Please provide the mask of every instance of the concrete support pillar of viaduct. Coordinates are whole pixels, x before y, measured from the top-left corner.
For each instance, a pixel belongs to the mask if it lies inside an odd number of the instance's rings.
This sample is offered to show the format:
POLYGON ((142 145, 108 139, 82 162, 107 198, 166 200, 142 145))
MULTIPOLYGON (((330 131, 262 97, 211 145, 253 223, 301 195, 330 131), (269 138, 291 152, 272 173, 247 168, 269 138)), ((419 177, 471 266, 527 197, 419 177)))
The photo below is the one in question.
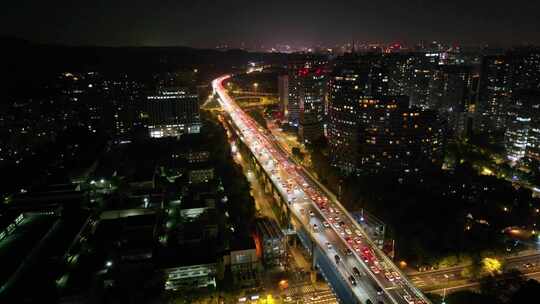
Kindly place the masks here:
POLYGON ((291 210, 288 208, 287 203, 288 205, 287 201, 285 204, 286 212, 286 217, 287 229, 291 230, 292 229, 293 229, 292 221, 291 216, 291 210))
POLYGON ((316 247, 315 243, 312 239, 311 244, 311 261, 310 276, 310 280, 312 284, 315 284, 317 281, 316 260, 316 250, 315 252, 316 247))

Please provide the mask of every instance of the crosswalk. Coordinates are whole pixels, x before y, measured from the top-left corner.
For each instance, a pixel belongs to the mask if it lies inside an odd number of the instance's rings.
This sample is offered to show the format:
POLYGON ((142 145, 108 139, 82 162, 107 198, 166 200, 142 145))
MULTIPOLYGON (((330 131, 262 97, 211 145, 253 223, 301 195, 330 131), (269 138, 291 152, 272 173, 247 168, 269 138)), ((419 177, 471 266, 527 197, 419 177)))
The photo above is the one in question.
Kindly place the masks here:
POLYGON ((425 281, 421 278, 417 277, 412 277, 412 281, 414 285, 420 288, 426 285, 427 285, 425 281))
POLYGON ((302 284, 304 285, 290 286, 287 291, 286 295, 291 301, 293 303, 326 304, 335 303, 339 303, 334 293, 329 289, 322 290, 318 290, 311 284, 302 284))

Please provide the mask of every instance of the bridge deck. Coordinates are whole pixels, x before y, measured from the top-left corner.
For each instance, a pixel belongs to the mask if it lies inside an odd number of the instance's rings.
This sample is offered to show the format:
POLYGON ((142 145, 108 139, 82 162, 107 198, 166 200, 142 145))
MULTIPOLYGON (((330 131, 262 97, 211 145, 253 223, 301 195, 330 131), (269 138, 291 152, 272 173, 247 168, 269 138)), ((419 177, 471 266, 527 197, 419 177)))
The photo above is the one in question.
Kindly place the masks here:
POLYGON ((250 150, 283 198, 288 204, 289 208, 324 254, 333 262, 333 266, 359 302, 364 302, 369 298, 372 302, 414 304, 430 303, 428 299, 413 285, 406 278, 396 266, 372 241, 330 191, 300 165, 296 164, 271 136, 246 114, 227 94, 221 82, 231 76, 223 76, 213 81, 214 92, 218 94, 220 103, 240 132, 239 136, 250 150))

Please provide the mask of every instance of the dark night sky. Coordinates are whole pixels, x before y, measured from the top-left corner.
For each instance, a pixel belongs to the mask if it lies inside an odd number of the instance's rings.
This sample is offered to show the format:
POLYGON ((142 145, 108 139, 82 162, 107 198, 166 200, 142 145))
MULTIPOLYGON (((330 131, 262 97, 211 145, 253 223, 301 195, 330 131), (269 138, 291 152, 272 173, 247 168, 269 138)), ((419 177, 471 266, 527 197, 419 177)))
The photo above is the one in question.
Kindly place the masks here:
POLYGON ((341 43, 355 39, 362 42, 415 42, 421 39, 428 40, 436 39, 449 42, 518 44, 523 42, 540 43, 540 0, 444 0, 382 0, 313 0, 309 1, 281 0, 199 0, 195 1, 171 0, 142 1, 136 0, 98 0, 84 1, 62 0, 47 1, 41 0, 4 1, 0 14, 0 34, 20 37, 35 41, 71 44, 124 45, 183 45, 199 47, 212 47, 219 43, 238 45, 243 41, 250 44, 288 43, 292 45, 322 43, 341 43))

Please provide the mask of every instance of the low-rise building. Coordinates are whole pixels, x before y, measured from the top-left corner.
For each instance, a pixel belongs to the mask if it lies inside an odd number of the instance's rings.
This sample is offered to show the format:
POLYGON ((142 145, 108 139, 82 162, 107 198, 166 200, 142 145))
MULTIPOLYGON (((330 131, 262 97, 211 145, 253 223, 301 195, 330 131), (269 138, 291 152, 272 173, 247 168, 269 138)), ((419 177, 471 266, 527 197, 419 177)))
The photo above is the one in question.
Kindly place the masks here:
POLYGON ((257 221, 256 225, 257 237, 257 241, 259 242, 262 249, 262 258, 266 266, 274 266, 282 264, 286 255, 286 239, 282 231, 274 220, 266 218, 257 221))

